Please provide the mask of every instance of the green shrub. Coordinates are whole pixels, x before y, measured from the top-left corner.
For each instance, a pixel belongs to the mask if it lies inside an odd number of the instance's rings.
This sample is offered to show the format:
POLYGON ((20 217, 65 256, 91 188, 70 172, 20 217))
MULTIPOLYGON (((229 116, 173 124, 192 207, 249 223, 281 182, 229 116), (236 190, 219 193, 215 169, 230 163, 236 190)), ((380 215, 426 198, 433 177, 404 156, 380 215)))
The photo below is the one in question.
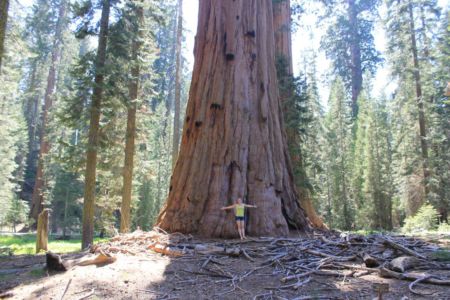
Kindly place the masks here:
POLYGON ((450 233, 450 224, 446 223, 447 222, 443 222, 439 224, 437 231, 440 233, 450 233))
POLYGON ((430 204, 425 203, 416 214, 416 215, 406 218, 404 224, 402 228, 402 232, 407 233, 424 231, 435 230, 438 225, 438 213, 436 209, 430 204))

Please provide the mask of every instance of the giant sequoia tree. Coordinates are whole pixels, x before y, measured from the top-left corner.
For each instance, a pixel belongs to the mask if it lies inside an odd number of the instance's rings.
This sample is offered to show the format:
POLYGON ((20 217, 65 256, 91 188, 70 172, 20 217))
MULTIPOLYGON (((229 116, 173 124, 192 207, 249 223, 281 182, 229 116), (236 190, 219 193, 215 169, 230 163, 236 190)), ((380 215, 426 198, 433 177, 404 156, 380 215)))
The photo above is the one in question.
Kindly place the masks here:
POLYGON ((307 231, 309 223, 297 200, 283 126, 283 118, 278 94, 271 0, 250 1, 246 0, 228 1, 200 0, 199 18, 195 49, 195 62, 180 151, 171 181, 168 199, 158 218, 158 226, 171 231, 191 232, 206 236, 230 237, 236 235, 233 213, 224 212, 219 208, 230 203, 237 197, 245 197, 249 203, 256 204, 258 208, 250 212, 248 220, 248 233, 256 235, 287 235, 289 226, 307 231))
POLYGON ((49 118, 49 112, 53 105, 57 76, 57 69, 61 53, 62 35, 65 26, 66 2, 62 0, 59 4, 58 20, 55 25, 55 33, 51 53, 51 61, 47 78, 47 83, 44 96, 44 104, 42 112, 42 116, 40 132, 40 142, 39 159, 36 174, 36 180, 33 190, 31 206, 31 212, 30 216, 37 221, 38 215, 42 212, 44 203, 44 196, 43 194, 45 186, 44 173, 44 160, 50 149, 50 144, 47 135, 47 129, 49 118))
POLYGON ((279 87, 280 98, 284 109, 284 118, 286 125, 287 142, 290 156, 293 166, 294 177, 301 205, 312 224, 316 227, 321 228, 325 227, 321 219, 316 212, 312 202, 310 190, 306 186, 307 178, 304 165, 303 155, 301 149, 301 142, 299 121, 300 113, 297 109, 294 109, 297 96, 293 73, 291 34, 291 13, 290 0, 278 0, 273 2, 273 22, 274 28, 276 63, 279 87))

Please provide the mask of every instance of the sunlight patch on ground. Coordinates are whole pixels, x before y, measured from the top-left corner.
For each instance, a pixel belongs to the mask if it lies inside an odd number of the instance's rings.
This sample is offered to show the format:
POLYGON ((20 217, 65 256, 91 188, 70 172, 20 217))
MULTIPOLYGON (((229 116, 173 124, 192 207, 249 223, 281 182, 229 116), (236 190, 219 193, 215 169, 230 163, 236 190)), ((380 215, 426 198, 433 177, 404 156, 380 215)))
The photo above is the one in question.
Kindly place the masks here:
POLYGON ((95 290, 95 297, 102 299, 150 299, 158 297, 159 293, 150 289, 149 286, 156 286, 160 283, 166 280, 165 274, 166 268, 171 262, 170 258, 156 255, 147 257, 133 256, 118 254, 116 262, 105 266, 99 267, 94 265, 82 267, 80 266, 75 267, 66 272, 56 274, 52 276, 40 278, 27 283, 23 283, 12 290, 16 299, 59 299, 68 283, 71 280, 68 290, 65 296, 66 299, 78 298, 92 290, 95 290))

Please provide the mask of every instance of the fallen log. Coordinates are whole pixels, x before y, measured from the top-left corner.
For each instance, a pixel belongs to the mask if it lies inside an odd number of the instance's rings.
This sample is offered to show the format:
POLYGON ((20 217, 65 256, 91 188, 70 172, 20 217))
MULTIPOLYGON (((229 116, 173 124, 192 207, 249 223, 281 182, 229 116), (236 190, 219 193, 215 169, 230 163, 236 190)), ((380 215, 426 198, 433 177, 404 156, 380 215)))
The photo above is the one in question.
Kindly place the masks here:
POLYGON ((393 270, 394 271, 403 273, 407 270, 411 269, 419 265, 420 264, 420 260, 414 257, 410 256, 402 256, 392 260, 388 265, 389 269, 393 270))
POLYGON ((384 242, 386 244, 392 247, 393 248, 401 251, 412 256, 422 259, 426 259, 428 258, 400 244, 393 241, 389 238, 388 237, 380 236, 380 237, 384 242))
POLYGON ((162 244, 158 243, 156 243, 149 245, 147 248, 155 252, 166 255, 171 256, 182 256, 183 254, 183 252, 177 248, 175 247, 170 247, 167 245, 162 244))
POLYGON ((450 280, 446 280, 438 278, 435 276, 428 274, 420 274, 422 275, 411 273, 401 273, 397 272, 384 268, 380 268, 379 271, 379 276, 385 278, 393 278, 401 280, 411 281, 415 281, 421 278, 423 278, 421 281, 425 283, 428 283, 437 285, 441 285, 450 286, 450 280), (427 277, 425 278, 422 277, 427 277))
POLYGON ((116 257, 110 254, 104 252, 100 250, 98 255, 89 255, 78 259, 68 260, 64 261, 60 256, 51 252, 50 251, 46 253, 46 269, 53 271, 66 271, 75 266, 81 266, 94 265, 92 264, 99 265, 104 265, 112 263, 118 259, 116 257))
POLYGON ((116 261, 118 259, 110 254, 102 252, 100 252, 100 254, 88 258, 84 257, 79 260, 76 261, 74 265, 81 266, 94 265, 92 264, 99 265, 104 265, 112 263, 116 261))
POLYGON ((66 264, 64 264, 64 263, 60 256, 50 251, 49 250, 46 254, 46 268, 51 271, 67 271, 68 268, 66 264))
POLYGON ((363 256, 363 260, 366 266, 366 267, 370 268, 374 268, 379 266, 380 264, 377 259, 373 257, 366 253, 363 256))

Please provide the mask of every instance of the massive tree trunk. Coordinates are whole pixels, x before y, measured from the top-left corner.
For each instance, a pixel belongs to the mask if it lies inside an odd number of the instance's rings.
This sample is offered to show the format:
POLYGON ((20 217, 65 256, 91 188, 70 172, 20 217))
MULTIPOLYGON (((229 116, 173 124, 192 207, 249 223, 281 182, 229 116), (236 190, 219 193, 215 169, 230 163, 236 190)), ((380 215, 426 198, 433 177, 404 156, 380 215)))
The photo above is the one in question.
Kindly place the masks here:
POLYGON ((362 88, 362 84, 363 80, 362 73, 361 52, 360 43, 361 43, 358 31, 358 22, 357 17, 358 13, 356 5, 355 0, 348 0, 348 13, 351 43, 350 44, 351 66, 351 82, 352 104, 352 116, 356 119, 358 112, 358 105, 357 101, 362 88))
MULTIPOLYGON (((278 78, 280 85, 289 85, 285 88, 279 87, 280 98, 282 103, 288 100, 294 94, 294 86, 288 84, 292 81, 293 75, 292 46, 291 39, 291 17, 290 0, 278 0, 273 2, 273 19, 275 43, 275 50, 278 61, 277 68, 283 68, 283 70, 278 70, 278 74, 285 78, 278 78)), ((286 127, 288 150, 295 149, 295 151, 289 151, 293 167, 296 186, 298 192, 301 205, 313 226, 320 228, 327 228, 316 212, 313 205, 310 191, 302 184, 306 179, 303 163, 303 158, 300 149, 300 136, 297 128, 292 128, 286 127)), ((290 108, 284 105, 285 109, 290 109, 290 108)), ((285 118, 289 115, 285 113, 284 116, 285 118)), ((285 119, 286 125, 289 121, 285 119)))
POLYGON ((47 135, 47 127, 49 110, 52 108, 56 82, 56 69, 59 61, 60 53, 60 45, 62 41, 62 33, 65 22, 64 20, 66 11, 66 3, 62 1, 59 8, 58 19, 56 26, 51 56, 51 62, 47 79, 47 84, 44 97, 44 106, 42 112, 42 121, 39 134, 40 138, 40 145, 38 163, 32 197, 30 213, 30 217, 37 221, 38 216, 43 210, 44 197, 43 192, 45 186, 44 171, 44 160, 50 149, 50 144, 47 135))
POLYGON ((222 206, 231 204, 236 197, 243 197, 259 207, 248 211, 247 230, 250 235, 287 235, 289 227, 307 230, 311 227, 299 203, 294 185, 284 129, 283 118, 278 92, 276 71, 272 9, 272 0, 246 0, 224 1, 200 0, 199 18, 195 49, 195 61, 190 93, 179 155, 171 180, 168 198, 158 218, 157 225, 166 230, 195 233, 203 236, 226 237, 237 237, 233 212, 219 210, 222 206))
POLYGON ((411 44, 411 48, 413 59, 414 70, 414 74, 416 93, 416 97, 418 112, 419 130, 422 160, 423 182, 425 197, 426 199, 428 192, 428 186, 427 186, 429 174, 428 169, 428 147, 426 139, 426 124, 424 111, 421 79, 419 62, 417 46, 414 19, 413 7, 411 1, 408 4, 408 9, 410 25, 411 44))
POLYGON ((120 232, 125 233, 129 231, 130 227, 130 213, 132 190, 133 169, 133 165, 135 146, 136 124, 136 101, 138 97, 140 69, 138 59, 142 36, 140 33, 142 27, 143 17, 143 7, 136 7, 135 10, 138 24, 136 28, 136 37, 132 43, 132 57, 131 78, 129 86, 129 94, 130 102, 128 107, 127 124, 126 134, 125 157, 123 175, 123 185, 121 209, 121 215, 120 232))
POLYGON ((95 198, 96 180, 96 169, 97 155, 98 139, 99 123, 101 111, 101 102, 103 93, 104 71, 106 56, 106 51, 108 31, 108 27, 110 8, 110 0, 104 0, 102 10, 100 24, 100 28, 97 53, 95 65, 95 80, 92 98, 90 117, 89 137, 87 151, 87 155, 85 177, 85 185, 83 211, 82 240, 82 248, 85 248, 93 243, 94 219, 95 198))
POLYGON ((1 73, 2 60, 4 53, 4 45, 6 33, 6 28, 8 15, 9 1, 10 0, 0 0, 0 71, 1 73))
POLYGON ((274 28, 275 48, 275 52, 277 57, 285 60, 286 64, 286 72, 289 76, 293 75, 292 49, 291 34, 291 15, 290 0, 277 0, 273 2, 273 24, 274 28))
POLYGON ((176 63, 175 86, 175 90, 174 113, 173 140, 172 151, 172 165, 175 166, 178 155, 179 148, 180 134, 180 108, 181 86, 182 60, 182 49, 181 45, 183 25, 182 26, 183 17, 183 13, 182 8, 183 2, 182 0, 178 0, 178 16, 177 27, 176 50, 176 63))

